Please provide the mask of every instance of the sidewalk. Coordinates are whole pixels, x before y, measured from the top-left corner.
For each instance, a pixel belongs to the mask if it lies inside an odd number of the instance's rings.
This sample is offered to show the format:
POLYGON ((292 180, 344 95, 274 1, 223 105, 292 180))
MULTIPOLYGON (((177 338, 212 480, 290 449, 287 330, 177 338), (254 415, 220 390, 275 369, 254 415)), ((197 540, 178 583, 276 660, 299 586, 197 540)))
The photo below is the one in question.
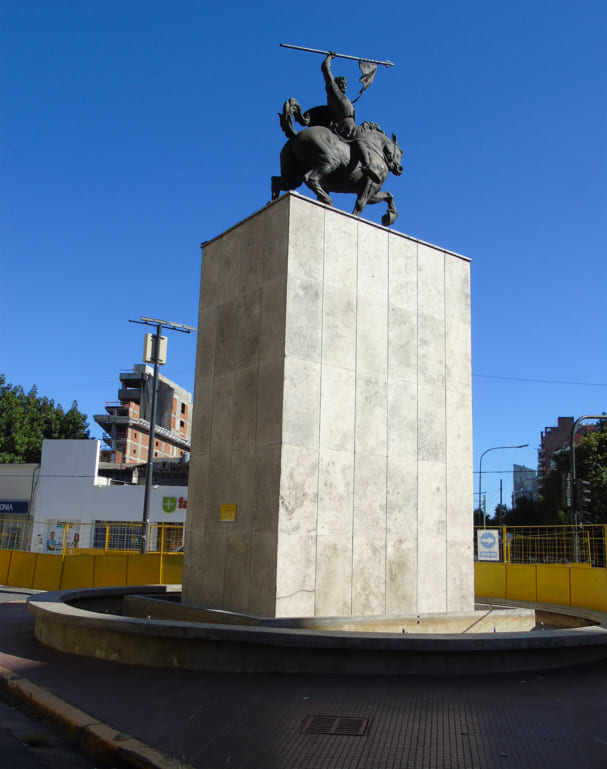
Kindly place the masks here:
POLYGON ((142 746, 128 759, 133 766, 179 767, 183 763, 199 769, 477 769, 607 769, 607 662, 551 672, 452 678, 423 677, 247 675, 133 667, 63 654, 42 646, 33 636, 33 619, 22 602, 0 603, 0 666, 24 678, 31 691, 46 690, 58 698, 46 697, 59 716, 71 706, 87 714, 88 724, 94 722, 99 740, 98 749, 118 744, 142 746), (355 719, 349 722, 311 722, 312 730, 322 726, 361 726, 362 735, 303 731, 308 716, 328 716, 355 719))

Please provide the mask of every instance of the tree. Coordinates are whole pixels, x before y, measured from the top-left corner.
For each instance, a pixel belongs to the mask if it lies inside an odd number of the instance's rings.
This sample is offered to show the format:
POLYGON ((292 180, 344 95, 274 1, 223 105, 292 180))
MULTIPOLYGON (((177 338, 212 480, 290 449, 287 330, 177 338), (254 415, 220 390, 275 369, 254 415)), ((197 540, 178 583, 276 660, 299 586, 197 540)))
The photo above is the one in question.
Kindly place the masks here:
POLYGON ((79 412, 76 400, 67 412, 52 400, 38 395, 36 385, 26 394, 21 386, 7 383, 4 375, 0 374, 0 463, 36 463, 40 461, 43 439, 86 439, 90 437, 86 415, 79 412))
MULTIPOLYGON (((594 523, 607 523, 607 423, 602 421, 584 435, 575 449, 576 471, 576 478, 585 480, 590 483, 591 500, 587 522, 594 523)), ((563 503, 563 479, 570 471, 570 451, 566 449, 553 456, 554 467, 544 480, 540 508, 542 523, 551 524, 571 523, 571 515, 563 503)))

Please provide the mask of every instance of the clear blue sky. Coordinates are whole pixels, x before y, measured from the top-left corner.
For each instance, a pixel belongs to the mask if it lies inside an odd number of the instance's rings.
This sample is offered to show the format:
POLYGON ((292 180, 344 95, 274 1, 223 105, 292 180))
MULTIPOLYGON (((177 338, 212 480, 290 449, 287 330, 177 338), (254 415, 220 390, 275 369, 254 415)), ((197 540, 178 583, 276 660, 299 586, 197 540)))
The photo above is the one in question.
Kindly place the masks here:
MULTIPOLYGON (((28 390, 32 385, 67 408, 74 399, 89 418, 93 437, 102 433, 91 417, 117 396, 119 371, 140 362, 144 328, 127 322, 145 314, 196 325, 201 244, 262 207, 270 197, 270 175, 277 173, 283 138, 276 115, 286 97, 295 96, 306 108, 324 101, 319 56, 280 49, 281 42, 394 61, 394 68, 382 69, 357 106, 357 118, 377 121, 405 147, 405 175, 387 182, 401 214, 393 229, 471 257, 475 467, 481 452, 492 446, 529 443, 528 449, 490 453, 483 462, 483 486, 490 511, 498 501, 500 476, 509 502, 512 462, 535 467, 540 431, 562 417, 607 411, 607 141, 607 4, 602 0, 490 0, 366 3, 205 2, 143 0, 0 0, 0 228, 1 292, 0 373, 28 390)), ((172 332, 169 336, 169 361, 162 372, 192 390, 196 338, 172 332)), ((359 73, 354 61, 333 66, 354 85, 359 73)), ((377 206, 366 209, 365 217, 378 222, 383 211, 377 206)))

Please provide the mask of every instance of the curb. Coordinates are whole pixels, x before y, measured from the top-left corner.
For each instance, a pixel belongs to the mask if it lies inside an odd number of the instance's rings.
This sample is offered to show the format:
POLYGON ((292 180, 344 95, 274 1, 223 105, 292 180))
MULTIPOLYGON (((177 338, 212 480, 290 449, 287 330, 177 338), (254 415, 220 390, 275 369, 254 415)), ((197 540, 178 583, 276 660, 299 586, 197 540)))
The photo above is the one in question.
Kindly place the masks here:
POLYGON ((89 754, 106 762, 136 769, 194 769, 190 765, 168 756, 138 740, 107 725, 85 712, 71 705, 54 694, 0 665, 0 689, 43 715, 64 731, 89 754))

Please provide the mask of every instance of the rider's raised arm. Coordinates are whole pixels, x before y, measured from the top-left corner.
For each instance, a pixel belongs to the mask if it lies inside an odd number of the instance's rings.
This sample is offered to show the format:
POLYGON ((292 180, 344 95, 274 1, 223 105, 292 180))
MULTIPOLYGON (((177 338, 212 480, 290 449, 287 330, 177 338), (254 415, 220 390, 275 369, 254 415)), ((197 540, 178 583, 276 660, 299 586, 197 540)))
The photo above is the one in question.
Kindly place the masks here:
POLYGON ((321 68, 325 82, 328 87, 334 86, 335 82, 331 71, 330 66, 331 61, 335 58, 335 53, 330 52, 323 61, 321 68))

